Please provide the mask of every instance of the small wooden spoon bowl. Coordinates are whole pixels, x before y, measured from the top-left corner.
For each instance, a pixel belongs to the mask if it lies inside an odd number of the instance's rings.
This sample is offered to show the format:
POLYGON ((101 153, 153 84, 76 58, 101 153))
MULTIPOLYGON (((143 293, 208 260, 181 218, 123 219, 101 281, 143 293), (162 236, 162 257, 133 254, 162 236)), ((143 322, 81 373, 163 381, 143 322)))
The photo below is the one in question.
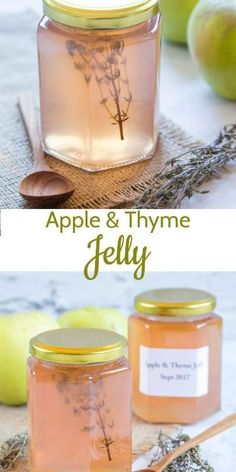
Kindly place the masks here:
POLYGON ((55 172, 49 170, 45 170, 32 173, 24 178, 20 185, 19 191, 22 197, 26 199, 30 203, 38 205, 47 205, 51 206, 56 205, 62 203, 67 200, 73 195, 74 191, 74 185, 70 180, 63 176, 55 172))

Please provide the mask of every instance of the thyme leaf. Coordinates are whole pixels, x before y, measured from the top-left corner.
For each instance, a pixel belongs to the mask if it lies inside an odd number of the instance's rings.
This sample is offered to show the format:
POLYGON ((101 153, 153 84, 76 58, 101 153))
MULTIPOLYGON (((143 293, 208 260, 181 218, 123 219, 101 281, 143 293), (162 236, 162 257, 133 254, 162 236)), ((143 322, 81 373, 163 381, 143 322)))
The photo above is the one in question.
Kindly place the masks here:
MULTIPOLYGON (((191 149, 178 156, 167 161, 160 173, 156 174, 152 182, 147 188, 141 197, 132 205, 136 209, 170 208, 174 209, 179 208, 184 198, 191 198, 195 192, 199 192, 200 186, 211 177, 218 177, 228 163, 236 161, 236 124, 225 126, 213 144, 208 146, 191 149)), ((209 192, 205 190, 200 194, 205 194, 209 192)))

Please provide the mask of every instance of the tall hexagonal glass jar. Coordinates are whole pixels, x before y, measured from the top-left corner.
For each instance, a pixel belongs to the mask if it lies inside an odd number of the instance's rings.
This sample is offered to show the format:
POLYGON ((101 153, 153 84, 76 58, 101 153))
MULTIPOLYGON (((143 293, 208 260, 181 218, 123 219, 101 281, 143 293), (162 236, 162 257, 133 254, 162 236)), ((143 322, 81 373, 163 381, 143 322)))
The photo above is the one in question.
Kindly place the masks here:
POLYGON ((221 360, 222 338, 222 318, 214 313, 217 299, 209 293, 201 290, 183 289, 167 289, 151 290, 138 295, 135 300, 136 313, 131 316, 129 322, 129 355, 133 376, 133 410, 139 416, 148 422, 192 424, 212 414, 221 408, 221 360))
POLYGON ((88 171, 96 171, 129 164, 153 157, 158 138, 159 118, 158 114, 161 19, 158 0, 64 0, 44 0, 44 15, 38 27, 38 41, 39 61, 42 141, 44 150, 49 154, 88 171))
POLYGON ((75 472, 79 471, 88 472, 130 472, 132 452, 131 439, 131 374, 129 364, 126 357, 127 340, 123 337, 110 331, 94 329, 68 329, 51 330, 40 334, 31 340, 30 345, 31 356, 28 361, 29 421, 30 443, 30 464, 32 472, 75 472))

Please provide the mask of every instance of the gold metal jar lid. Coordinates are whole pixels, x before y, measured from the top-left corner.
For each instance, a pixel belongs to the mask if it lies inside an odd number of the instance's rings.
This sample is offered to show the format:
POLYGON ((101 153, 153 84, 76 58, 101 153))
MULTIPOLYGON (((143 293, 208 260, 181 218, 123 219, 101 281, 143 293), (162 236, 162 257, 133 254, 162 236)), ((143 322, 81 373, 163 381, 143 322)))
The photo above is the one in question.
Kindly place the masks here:
POLYGON ((55 363, 72 364, 83 364, 100 363, 115 360, 126 354, 127 348, 127 339, 120 335, 107 330, 80 328, 62 328, 41 333, 30 340, 30 351, 31 355, 39 359, 55 363))
POLYGON ((43 0, 44 8, 44 14, 50 18, 62 24, 74 27, 89 29, 115 29, 124 28, 142 23, 148 20, 157 14, 159 10, 159 0, 43 0))
POLYGON ((147 291, 142 293, 135 298, 135 307, 139 313, 163 316, 174 316, 178 317, 185 316, 203 315, 212 312, 216 306, 216 298, 211 294, 202 290, 183 288, 173 288, 167 289, 160 289, 147 291))

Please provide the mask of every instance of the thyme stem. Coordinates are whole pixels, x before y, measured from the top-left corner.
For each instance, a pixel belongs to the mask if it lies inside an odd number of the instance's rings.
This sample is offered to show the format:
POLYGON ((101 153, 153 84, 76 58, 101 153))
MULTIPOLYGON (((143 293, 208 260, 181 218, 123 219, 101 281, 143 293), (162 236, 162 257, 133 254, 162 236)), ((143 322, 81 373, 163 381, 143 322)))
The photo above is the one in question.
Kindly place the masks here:
POLYGON ((127 59, 124 53, 125 45, 123 41, 119 40, 114 40, 109 36, 105 36, 104 38, 95 40, 88 45, 70 40, 66 42, 66 47, 69 54, 73 60, 74 66, 83 76, 88 87, 94 78, 95 78, 101 97, 100 103, 105 109, 112 121, 111 125, 118 125, 120 138, 123 142, 125 138, 124 133, 124 124, 129 118, 128 114, 132 100, 132 95, 130 88, 129 80, 126 67, 127 59))
POLYGON ((97 411, 98 416, 100 424, 101 429, 104 437, 104 444, 106 448, 108 457, 109 462, 110 461, 112 461, 111 453, 110 448, 111 441, 109 439, 107 435, 106 430, 103 419, 101 414, 100 407, 98 407, 96 411, 97 411))
MULTIPOLYGON (((109 67, 111 75, 111 80, 114 93, 114 99, 117 110, 118 119, 117 119, 119 127, 121 140, 124 140, 123 121, 122 121, 120 105, 119 100, 119 95, 117 90, 116 85, 114 78, 114 72, 113 74, 112 64, 110 60, 109 62, 109 67)), ((108 53, 108 59, 109 57, 109 50, 106 44, 107 55, 108 53)))

